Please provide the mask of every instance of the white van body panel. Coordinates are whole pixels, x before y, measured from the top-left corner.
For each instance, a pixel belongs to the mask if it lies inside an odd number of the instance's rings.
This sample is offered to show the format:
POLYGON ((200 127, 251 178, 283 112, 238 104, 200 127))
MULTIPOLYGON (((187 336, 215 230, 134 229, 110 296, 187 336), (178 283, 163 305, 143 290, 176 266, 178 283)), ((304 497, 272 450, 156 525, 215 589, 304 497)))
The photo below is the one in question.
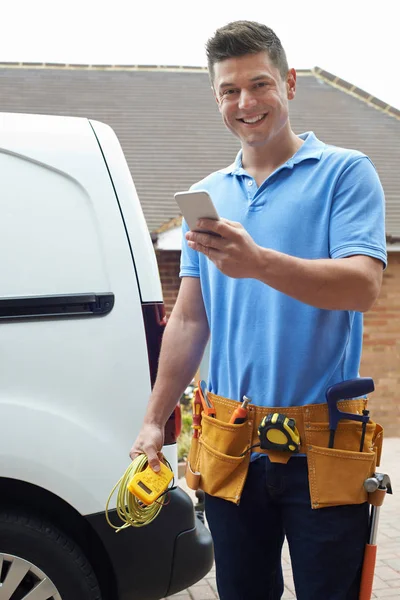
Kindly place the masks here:
MULTIPOLYGON (((0 413, 2 422, 14 425, 3 429, 0 450, 1 474, 40 486, 63 498, 83 514, 102 511, 112 488, 129 464, 129 449, 139 430, 151 389, 147 351, 140 294, 126 231, 110 177, 91 125, 87 119, 25 115, 0 114, 0 169, 1 173, 0 222, 0 298, 81 293, 115 293, 115 307, 106 317, 0 321, 0 413)), ((154 265, 154 253, 134 189, 129 182, 118 141, 110 128, 94 124, 112 173, 119 200, 126 215, 131 244, 138 261, 142 293, 147 302, 161 300, 159 277, 154 265), (145 275, 146 254, 148 267, 145 275)), ((169 451, 170 459, 176 464, 174 445, 169 451)))
POLYGON ((110 127, 97 121, 90 121, 101 148, 116 191, 117 197, 123 214, 128 236, 134 259, 140 285, 141 301, 146 302, 162 301, 162 291, 158 271, 158 266, 147 226, 130 172, 118 140, 110 127))

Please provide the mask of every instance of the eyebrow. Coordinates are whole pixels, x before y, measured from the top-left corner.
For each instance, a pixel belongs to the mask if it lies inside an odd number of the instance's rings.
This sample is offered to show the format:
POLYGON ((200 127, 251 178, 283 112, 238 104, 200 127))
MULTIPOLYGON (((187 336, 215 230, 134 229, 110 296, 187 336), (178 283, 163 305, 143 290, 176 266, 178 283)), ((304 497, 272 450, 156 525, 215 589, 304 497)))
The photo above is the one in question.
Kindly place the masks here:
MULTIPOLYGON (((262 74, 254 77, 250 79, 250 82, 256 82, 258 81, 267 79, 271 81, 275 81, 274 80, 270 75, 266 74, 262 74)), ((223 82, 218 86, 220 90, 221 89, 229 87, 235 87, 235 83, 227 82, 223 82)))

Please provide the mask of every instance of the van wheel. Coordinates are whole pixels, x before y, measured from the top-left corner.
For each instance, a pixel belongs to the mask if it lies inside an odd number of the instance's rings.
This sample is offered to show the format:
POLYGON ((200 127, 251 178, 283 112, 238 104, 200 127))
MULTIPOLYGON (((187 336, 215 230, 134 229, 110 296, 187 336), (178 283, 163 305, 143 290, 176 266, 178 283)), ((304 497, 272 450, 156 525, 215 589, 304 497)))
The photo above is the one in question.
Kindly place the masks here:
POLYGON ((0 513, 0 596, 2 600, 24 600, 31 597, 37 600, 101 600, 101 594, 95 574, 89 562, 75 542, 49 522, 39 517, 15 511, 2 511, 0 513))

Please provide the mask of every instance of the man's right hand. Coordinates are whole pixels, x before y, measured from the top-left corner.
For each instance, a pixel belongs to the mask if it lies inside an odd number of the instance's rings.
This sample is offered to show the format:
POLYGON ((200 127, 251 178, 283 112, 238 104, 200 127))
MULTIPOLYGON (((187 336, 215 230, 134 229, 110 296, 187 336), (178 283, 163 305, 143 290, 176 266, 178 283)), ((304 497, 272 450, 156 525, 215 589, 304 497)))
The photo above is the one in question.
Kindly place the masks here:
POLYGON ((157 473, 160 469, 160 462, 158 454, 162 449, 164 441, 164 429, 154 424, 144 424, 141 429, 129 453, 131 459, 134 460, 138 455, 143 454, 147 455, 149 466, 157 473))

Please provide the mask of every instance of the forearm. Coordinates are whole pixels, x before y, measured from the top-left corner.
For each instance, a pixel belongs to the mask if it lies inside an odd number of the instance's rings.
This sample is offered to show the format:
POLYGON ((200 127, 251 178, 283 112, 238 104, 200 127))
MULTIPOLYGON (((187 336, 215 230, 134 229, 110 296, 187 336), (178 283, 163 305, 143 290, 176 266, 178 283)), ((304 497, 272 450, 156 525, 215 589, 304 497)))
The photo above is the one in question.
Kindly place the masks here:
POLYGON ((145 423, 151 423, 163 427, 174 409, 180 397, 193 378, 200 363, 209 335, 207 322, 186 320, 182 315, 179 316, 173 312, 164 333, 159 362, 158 374, 148 406, 145 418, 145 423))
POLYGON ((302 259, 261 247, 256 270, 256 278, 277 290, 286 294, 302 302, 318 308, 332 310, 353 310, 363 312, 369 309, 377 297, 380 288, 379 277, 371 278, 368 268, 363 262, 363 257, 356 256, 344 259, 320 259, 314 260, 302 259))

